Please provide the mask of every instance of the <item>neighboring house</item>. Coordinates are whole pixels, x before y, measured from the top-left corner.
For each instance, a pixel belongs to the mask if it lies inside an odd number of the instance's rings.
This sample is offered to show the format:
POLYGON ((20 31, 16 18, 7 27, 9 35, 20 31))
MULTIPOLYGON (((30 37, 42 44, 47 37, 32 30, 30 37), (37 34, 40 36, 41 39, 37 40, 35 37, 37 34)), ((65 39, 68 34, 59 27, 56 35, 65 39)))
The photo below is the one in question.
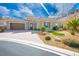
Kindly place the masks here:
POLYGON ((5 29, 6 24, 5 23, 0 21, 0 32, 3 32, 5 29))

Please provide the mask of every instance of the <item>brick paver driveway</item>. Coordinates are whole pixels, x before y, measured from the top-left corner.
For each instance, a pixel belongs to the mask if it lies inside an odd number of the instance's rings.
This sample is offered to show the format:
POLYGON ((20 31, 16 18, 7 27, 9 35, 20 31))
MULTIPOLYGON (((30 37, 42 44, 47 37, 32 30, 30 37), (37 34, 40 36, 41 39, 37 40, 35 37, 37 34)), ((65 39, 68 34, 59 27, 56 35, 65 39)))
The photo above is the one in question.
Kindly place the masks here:
POLYGON ((42 40, 40 39, 36 33, 32 33, 31 31, 25 31, 21 30, 18 30, 14 31, 9 31, 1 33, 0 34, 0 38, 9 38, 16 39, 20 39, 28 41, 37 43, 44 44, 42 40))

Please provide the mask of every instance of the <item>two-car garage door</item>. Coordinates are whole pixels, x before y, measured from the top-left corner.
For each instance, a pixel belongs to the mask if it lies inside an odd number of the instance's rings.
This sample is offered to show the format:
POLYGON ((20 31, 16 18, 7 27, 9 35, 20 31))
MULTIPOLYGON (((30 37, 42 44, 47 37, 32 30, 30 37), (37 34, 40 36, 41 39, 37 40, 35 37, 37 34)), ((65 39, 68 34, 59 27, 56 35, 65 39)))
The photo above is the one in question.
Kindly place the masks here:
POLYGON ((10 29, 13 30, 24 30, 25 28, 25 24, 23 23, 10 23, 10 29))

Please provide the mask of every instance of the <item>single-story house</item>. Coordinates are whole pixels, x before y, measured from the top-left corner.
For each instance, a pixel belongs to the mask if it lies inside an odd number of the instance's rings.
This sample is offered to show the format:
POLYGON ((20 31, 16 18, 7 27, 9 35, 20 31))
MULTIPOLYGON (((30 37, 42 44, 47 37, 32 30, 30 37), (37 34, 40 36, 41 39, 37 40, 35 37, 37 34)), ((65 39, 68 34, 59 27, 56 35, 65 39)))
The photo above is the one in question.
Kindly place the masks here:
POLYGON ((0 19, 0 27, 5 27, 6 30, 32 30, 37 29, 41 27, 45 26, 49 28, 49 30, 51 30, 53 25, 57 25, 61 24, 62 25, 66 22, 67 22, 71 19, 76 18, 74 17, 79 18, 79 12, 76 12, 76 13, 68 15, 68 16, 58 19, 50 18, 40 18, 32 16, 27 17, 26 20, 20 20, 10 19, 4 18, 6 19, 0 19))

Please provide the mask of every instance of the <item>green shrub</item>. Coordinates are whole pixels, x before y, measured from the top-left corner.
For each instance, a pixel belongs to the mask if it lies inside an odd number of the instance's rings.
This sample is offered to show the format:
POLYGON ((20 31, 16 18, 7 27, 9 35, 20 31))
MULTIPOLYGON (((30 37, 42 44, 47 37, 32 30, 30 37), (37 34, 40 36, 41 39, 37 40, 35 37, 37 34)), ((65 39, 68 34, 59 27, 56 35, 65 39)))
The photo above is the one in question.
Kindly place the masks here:
POLYGON ((71 35, 75 35, 75 32, 74 31, 70 31, 71 35))
POLYGON ((64 38, 63 43, 71 47, 78 48, 79 48, 79 41, 74 39, 65 39, 64 38))
POLYGON ((58 26, 54 26, 53 25, 52 30, 58 30, 59 29, 58 26))
POLYGON ((43 32, 47 30, 47 27, 43 26, 45 27, 41 27, 40 30, 43 32))
POLYGON ((62 31, 64 27, 62 26, 64 25, 59 24, 58 26, 58 30, 61 31, 62 31))
POLYGON ((35 30, 40 31, 40 28, 36 28, 35 30))

